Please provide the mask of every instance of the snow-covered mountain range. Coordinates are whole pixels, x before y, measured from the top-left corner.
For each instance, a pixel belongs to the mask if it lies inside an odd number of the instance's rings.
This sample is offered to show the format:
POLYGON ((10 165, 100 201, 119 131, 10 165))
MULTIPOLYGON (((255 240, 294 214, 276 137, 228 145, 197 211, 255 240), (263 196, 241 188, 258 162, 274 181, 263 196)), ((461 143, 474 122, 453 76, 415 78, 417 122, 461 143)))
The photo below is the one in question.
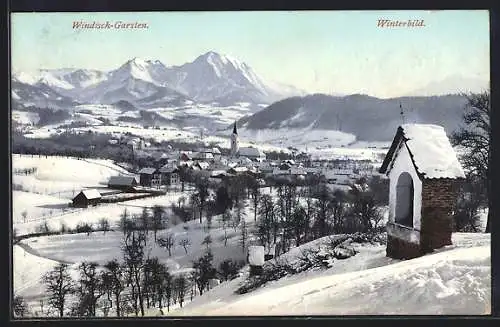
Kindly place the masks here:
POLYGON ((139 58, 133 58, 114 70, 105 72, 96 70, 63 68, 50 70, 44 69, 33 73, 21 72, 14 72, 12 78, 12 86, 13 102, 19 105, 51 106, 63 109, 73 103, 86 104, 110 104, 123 100, 130 102, 139 108, 152 108, 176 106, 193 103, 216 103, 222 105, 232 105, 239 102, 257 104, 268 104, 287 97, 305 93, 293 87, 281 85, 271 81, 266 82, 256 74, 250 66, 234 58, 210 51, 183 65, 168 67, 158 60, 147 60, 139 58))

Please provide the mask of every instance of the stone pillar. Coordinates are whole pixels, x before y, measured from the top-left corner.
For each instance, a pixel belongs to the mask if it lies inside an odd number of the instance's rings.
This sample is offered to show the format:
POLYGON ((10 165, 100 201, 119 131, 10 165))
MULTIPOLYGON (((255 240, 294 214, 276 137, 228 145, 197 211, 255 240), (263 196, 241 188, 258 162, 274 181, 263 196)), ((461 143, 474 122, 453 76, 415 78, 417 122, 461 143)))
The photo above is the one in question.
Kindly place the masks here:
POLYGON ((455 180, 451 179, 424 179, 422 187, 421 232, 421 244, 423 252, 428 252, 446 245, 451 245, 451 239, 453 224, 453 219, 452 214, 456 200, 456 191, 454 187, 455 180))

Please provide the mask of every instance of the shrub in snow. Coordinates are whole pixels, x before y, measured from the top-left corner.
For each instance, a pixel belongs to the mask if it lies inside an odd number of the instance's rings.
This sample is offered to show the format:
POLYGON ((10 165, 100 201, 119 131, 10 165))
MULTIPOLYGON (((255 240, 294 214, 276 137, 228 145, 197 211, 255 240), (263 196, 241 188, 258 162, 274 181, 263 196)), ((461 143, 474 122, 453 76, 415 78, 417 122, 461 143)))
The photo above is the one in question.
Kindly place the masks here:
POLYGON ((36 228, 36 232, 42 234, 46 234, 51 232, 50 228, 46 220, 43 221, 43 222, 39 224, 36 228))
POLYGON ((266 262, 262 267, 262 274, 255 276, 251 276, 242 283, 234 293, 240 294, 244 294, 253 290, 265 284, 270 281, 277 280, 289 274, 294 273, 294 270, 288 263, 285 259, 279 259, 266 262))
POLYGON ((80 222, 76 227, 76 232, 79 233, 89 233, 93 232, 93 230, 92 225, 89 224, 85 222, 80 222))
POLYGON ((15 297, 12 304, 13 313, 15 317, 21 317, 25 316, 28 311, 28 307, 23 297, 19 296, 15 296, 15 297))

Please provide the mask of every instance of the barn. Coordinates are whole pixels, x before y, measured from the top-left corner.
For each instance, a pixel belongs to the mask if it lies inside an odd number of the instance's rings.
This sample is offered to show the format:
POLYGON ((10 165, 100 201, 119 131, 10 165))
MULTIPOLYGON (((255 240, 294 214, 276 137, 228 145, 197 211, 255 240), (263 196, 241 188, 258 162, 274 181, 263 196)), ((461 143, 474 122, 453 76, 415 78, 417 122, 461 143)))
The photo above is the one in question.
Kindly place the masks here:
POLYGON ((108 182, 108 187, 113 189, 117 189, 127 191, 134 191, 134 187, 138 185, 136 177, 132 176, 111 176, 108 182))
POLYGON ((389 220, 387 224, 387 256, 394 258, 413 258, 432 251, 443 246, 451 244, 452 222, 452 214, 456 201, 456 185, 465 175, 443 127, 437 125, 423 124, 405 124, 399 127, 379 172, 387 175, 390 181, 389 196, 389 220))
POLYGON ((73 207, 85 208, 89 206, 90 205, 96 205, 100 202, 101 198, 101 194, 96 190, 92 189, 87 189, 89 190, 83 190, 74 197, 72 201, 73 205, 73 207))

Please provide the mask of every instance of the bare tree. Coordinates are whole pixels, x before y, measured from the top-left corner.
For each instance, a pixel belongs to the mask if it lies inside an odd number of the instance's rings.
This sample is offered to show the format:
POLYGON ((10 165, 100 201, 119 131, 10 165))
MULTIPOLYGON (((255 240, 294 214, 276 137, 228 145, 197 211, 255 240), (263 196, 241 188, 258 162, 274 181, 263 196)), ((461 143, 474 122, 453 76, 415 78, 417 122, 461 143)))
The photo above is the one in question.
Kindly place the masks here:
POLYGON ((254 213, 254 220, 256 223, 257 219, 258 207, 260 195, 260 186, 257 180, 255 179, 251 179, 250 186, 249 188, 252 196, 252 201, 254 213))
POLYGON ((56 310, 57 310, 60 317, 64 317, 65 303, 66 305, 67 296, 73 292, 74 288, 74 284, 69 273, 68 269, 68 265, 60 263, 42 277, 44 283, 49 294, 48 305, 56 310))
POLYGON ((157 231, 161 229, 163 225, 162 222, 163 217, 164 213, 164 209, 162 206, 156 205, 155 205, 152 210, 153 213, 152 218, 152 227, 154 234, 154 239, 156 242, 157 238, 157 231))
POLYGON ((110 225, 109 220, 105 218, 101 218, 98 223, 99 229, 101 229, 102 230, 104 234, 108 231, 110 230, 110 225))
POLYGON ((143 208, 141 215, 139 216, 140 224, 141 228, 145 231, 147 236, 149 233, 149 229, 151 225, 151 216, 147 208, 143 208))
POLYGON ((173 277, 167 272, 165 272, 164 275, 164 284, 165 294, 165 298, 167 302, 167 307, 168 313, 172 301, 173 293, 173 277))
MULTIPOLYGON (((466 94, 467 102, 463 118, 464 126, 454 133, 451 138, 453 145, 460 146, 466 150, 464 154, 460 158, 468 175, 473 175, 481 180, 487 195, 489 208, 493 208, 493 198, 491 195, 492 178, 491 173, 491 168, 492 154, 490 145, 492 132, 490 122, 491 115, 490 98, 490 91, 475 94, 474 93, 466 94)), ((485 232, 490 233, 491 209, 488 213, 487 223, 485 232)))
POLYGON ((174 248, 176 243, 175 242, 175 238, 173 234, 168 234, 164 237, 158 238, 157 240, 157 244, 161 247, 167 249, 170 257, 172 255, 172 251, 174 248))
POLYGON ((246 220, 243 218, 240 223, 240 244, 242 248, 243 253, 244 252, 246 248, 248 240, 248 230, 246 220))
POLYGON ((116 259, 108 262, 103 266, 107 270, 104 272, 108 274, 109 278, 108 290, 113 294, 116 310, 117 317, 121 317, 120 302, 121 302, 120 297, 125 288, 124 281, 124 273, 123 269, 120 265, 116 259))
POLYGON ((97 263, 91 262, 82 262, 79 267, 80 275, 78 294, 79 296, 79 315, 95 317, 96 315, 97 302, 101 296, 105 294, 105 290, 102 286, 101 281, 97 272, 97 263))
MULTIPOLYGON (((124 261, 128 271, 128 281, 132 288, 132 297, 139 300, 139 308, 143 317, 144 315, 144 298, 142 290, 142 275, 145 258, 145 244, 146 235, 144 231, 132 231, 129 237, 125 237, 122 247, 122 252, 124 256, 124 261)), ((137 307, 134 300, 133 304, 137 315, 137 307)))
POLYGON ((174 286, 176 291, 175 292, 177 296, 177 299, 181 308, 183 307, 183 305, 187 288, 186 278, 182 274, 180 275, 174 279, 174 286))
POLYGON ((226 209, 222 215, 220 217, 220 221, 221 221, 224 233, 224 246, 227 246, 228 235, 227 232, 228 225, 231 220, 231 214, 230 210, 226 209))
POLYGON ((203 240, 201 244, 203 245, 204 243, 207 247, 207 251, 209 249, 211 242, 212 244, 212 239, 210 235, 207 235, 203 240))
POLYGON ((206 202, 209 195, 208 188, 208 182, 206 179, 203 178, 199 179, 195 182, 196 190, 196 197, 198 198, 199 210, 199 214, 200 224, 202 224, 202 216, 205 205, 206 202))
POLYGON ((295 241, 295 245, 298 246, 303 243, 303 242, 307 228, 307 225, 309 222, 307 218, 307 212, 303 207, 299 205, 295 209, 292 215, 292 219, 291 219, 289 228, 290 232, 289 235, 293 237, 295 241))
POLYGON ((120 227, 125 235, 129 232, 131 231, 130 225, 131 225, 129 214, 126 208, 125 208, 121 216, 120 221, 120 227))
POLYGON ((209 279, 213 278, 216 272, 215 268, 213 268, 212 264, 213 258, 213 254, 208 249, 204 255, 197 260, 193 262, 194 274, 194 278, 200 294, 200 296, 203 295, 203 291, 207 288, 209 279))
POLYGON ((265 194, 260 197, 260 207, 259 209, 260 219, 257 226, 257 232, 262 243, 270 245, 272 242, 276 243, 277 239, 277 225, 275 219, 275 206, 274 202, 272 198, 269 194, 265 194))
POLYGON ((191 245, 191 243, 190 239, 186 238, 179 240, 179 245, 183 247, 185 251, 186 255, 188 253, 187 248, 187 247, 191 245))
POLYGON ((23 223, 26 223, 27 221, 27 217, 28 213, 25 209, 21 214, 23 219, 23 223))

